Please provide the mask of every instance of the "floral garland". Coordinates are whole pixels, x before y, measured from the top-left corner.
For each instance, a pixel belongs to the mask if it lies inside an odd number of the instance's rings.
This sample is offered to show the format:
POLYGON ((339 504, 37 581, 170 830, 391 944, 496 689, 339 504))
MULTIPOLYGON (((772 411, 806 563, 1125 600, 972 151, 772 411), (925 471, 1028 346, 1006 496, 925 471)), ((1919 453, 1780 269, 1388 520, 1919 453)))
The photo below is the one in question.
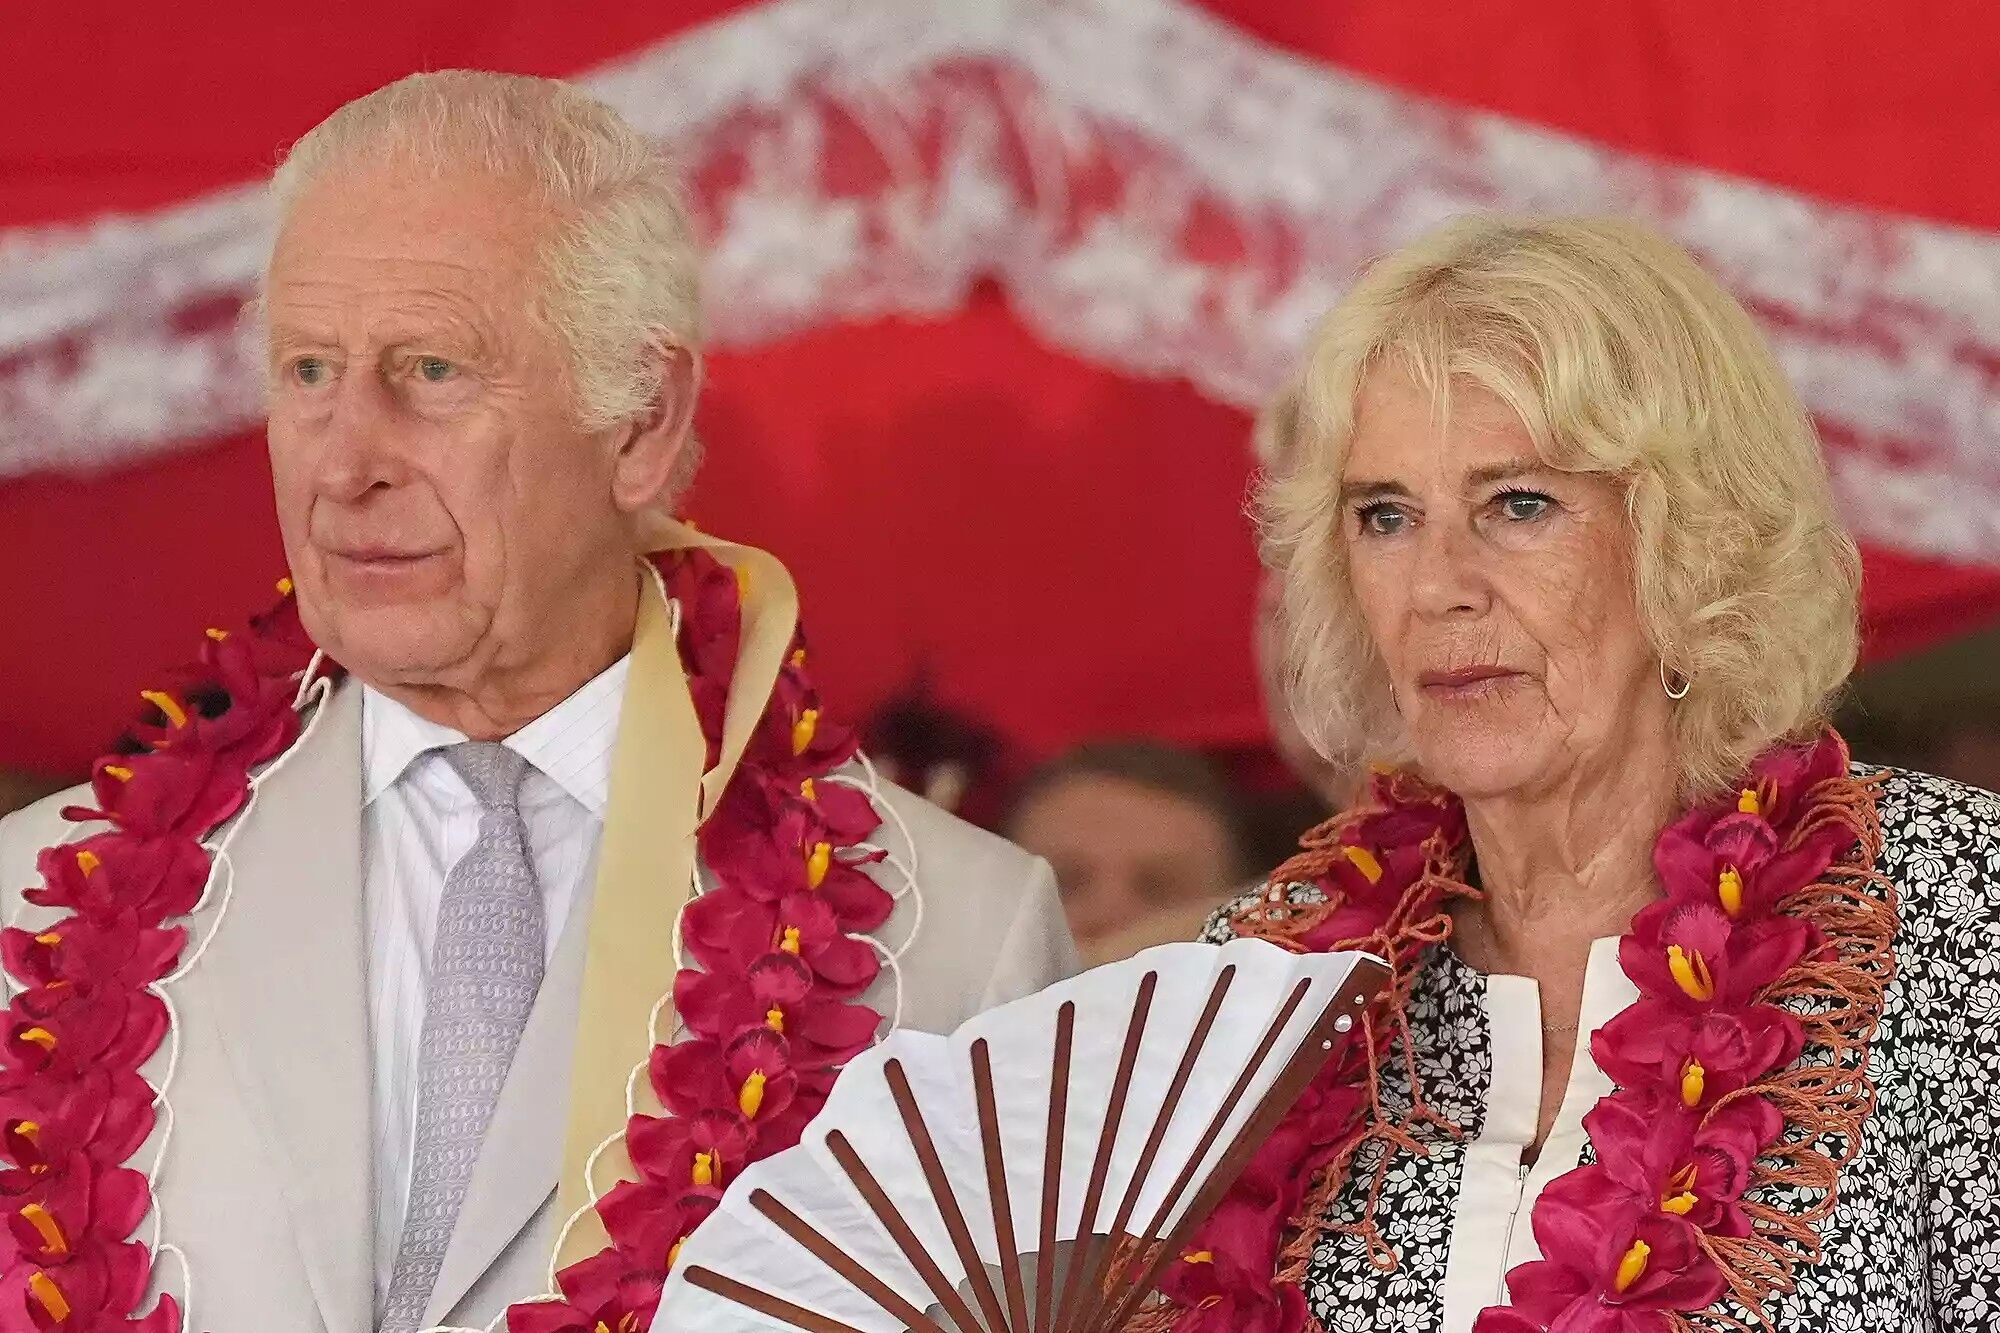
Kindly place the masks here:
MULTIPOLYGON (((1584 1119, 1597 1159, 1551 1182, 1532 1209, 1533 1231, 1544 1257, 1508 1274, 1512 1305, 1481 1312, 1475 1333, 1683 1333, 1697 1327, 1770 1327, 1763 1299, 1794 1287, 1796 1268, 1818 1259, 1817 1225, 1833 1210, 1838 1171, 1857 1153, 1874 1096, 1866 1055, 1893 968, 1894 887, 1872 869, 1880 848, 1873 784, 1850 777, 1846 746, 1830 731, 1813 745, 1777 748, 1755 762, 1735 798, 1698 807, 1662 831, 1653 856, 1666 896, 1636 914, 1619 958, 1642 998, 1591 1036, 1592 1058, 1619 1086, 1584 1119), (1786 1214, 1753 1197, 1775 1183, 1821 1192, 1803 1214, 1786 1214), (1827 1057, 1792 1067, 1809 1044, 1827 1057), (1718 1308, 1727 1297, 1748 1319, 1718 1308)), ((1378 774, 1363 807, 1316 830, 1256 902, 1235 914, 1234 930, 1303 950, 1363 948, 1384 956, 1393 971, 1385 1016, 1315 1081, 1161 1284, 1167 1299, 1136 1327, 1185 1333, 1316 1330, 1299 1285, 1316 1244, 1330 1228, 1360 1235, 1379 1267, 1395 1266, 1373 1218, 1394 1148, 1423 1153, 1411 1131, 1424 1120, 1457 1132, 1423 1104, 1403 1008, 1428 949, 1449 935, 1448 900, 1477 893, 1463 882, 1469 856, 1463 813, 1454 798, 1401 773, 1378 774), (1383 1144, 1361 1219, 1337 1224, 1330 1211, 1363 1144, 1383 1144), (1411 1078, 1412 1110, 1391 1121, 1379 1101, 1378 1063, 1398 1041, 1411 1078), (1319 903, 1292 900, 1300 883, 1318 888, 1319 903)))
MULTIPOLYGON (((94 808, 66 808, 64 818, 110 827, 41 853, 29 902, 68 914, 39 933, 9 927, 0 938, 0 959, 23 987, 9 1004, 0 1070, 0 1333, 178 1333, 183 1313, 170 1295, 141 1316, 156 1257, 134 1234, 154 1206, 147 1174, 130 1166, 154 1129, 160 1097, 140 1072, 170 1033, 163 986, 179 975, 189 916, 203 905, 214 866, 208 840, 246 808, 258 769, 296 744, 315 653, 284 582, 285 600, 238 636, 211 629, 199 663, 147 698, 148 710, 115 752, 93 766, 94 808)), ((556 1275, 561 1294, 509 1307, 509 1333, 639 1333, 650 1325, 675 1249, 714 1207, 735 1170, 791 1145, 822 1103, 840 1066, 873 1041, 881 1015, 852 1001, 880 975, 874 944, 858 936, 883 924, 894 902, 860 867, 883 856, 864 841, 881 823, 867 796, 833 772, 857 753, 855 735, 823 718, 798 640, 725 796, 700 828, 697 845, 715 883, 683 913, 683 941, 698 964, 677 974, 673 998, 688 1036, 653 1049, 649 1076, 667 1115, 632 1117, 625 1140, 638 1180, 621 1182, 595 1204, 611 1245, 556 1275)), ((680 653, 714 763, 741 630, 738 576, 704 550, 654 557, 668 594, 683 607, 680 653)))

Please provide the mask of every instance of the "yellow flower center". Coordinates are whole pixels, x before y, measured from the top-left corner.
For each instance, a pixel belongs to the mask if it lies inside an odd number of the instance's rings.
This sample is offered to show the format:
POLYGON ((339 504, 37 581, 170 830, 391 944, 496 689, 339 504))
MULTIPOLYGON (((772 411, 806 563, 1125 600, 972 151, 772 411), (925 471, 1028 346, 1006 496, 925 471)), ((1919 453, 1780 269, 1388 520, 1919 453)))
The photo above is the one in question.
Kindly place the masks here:
POLYGON ((808 885, 810 889, 817 889, 825 880, 830 868, 832 857, 830 844, 822 840, 814 845, 807 859, 807 871, 808 885))
POLYGON ((739 1109, 746 1118, 754 1120, 760 1111, 764 1100, 767 1077, 763 1070, 753 1070, 745 1080, 739 1091, 738 1100, 739 1109))
POLYGON ((141 692, 141 698, 158 709, 175 729, 185 728, 189 720, 185 709, 170 695, 162 691, 147 690, 141 692))
POLYGON ((83 850, 76 855, 76 864, 80 872, 87 877, 94 873, 102 864, 101 858, 96 854, 88 850, 83 850))
POLYGON ((809 802, 817 802, 817 790, 813 779, 807 778, 802 781, 800 791, 802 798, 809 802))
POLYGON ((1738 812, 1753 815, 1762 815, 1762 802, 1759 794, 1755 789, 1745 788, 1739 793, 1738 812))
POLYGON ((803 668, 807 660, 807 654, 805 648, 798 648, 791 654, 790 663, 795 668, 803 668))
POLYGON ((281 577, 276 584, 276 590, 282 598, 291 596, 295 588, 293 580, 289 577, 281 577))
POLYGON ((1733 919, 1740 914, 1742 905, 1744 888, 1740 872, 1733 866, 1726 866, 1720 874, 1717 889, 1719 901, 1724 911, 1733 919))
POLYGON ((1705 1090, 1705 1071, 1702 1064, 1690 1057, 1683 1068, 1681 1076, 1681 1095, 1684 1105, 1690 1109, 1701 1103, 1705 1090))
POLYGON ((712 1151, 695 1154, 692 1167, 691 1178, 692 1184, 698 1187, 706 1187, 714 1185, 716 1174, 716 1156, 712 1151))
POLYGON ((53 1215, 41 1203, 30 1203, 19 1210, 19 1216, 34 1228, 52 1257, 65 1257, 69 1252, 67 1239, 53 1215))
POLYGON ((1190 1264, 1206 1264, 1213 1263, 1214 1257, 1212 1251, 1202 1250, 1188 1253, 1183 1256, 1183 1261, 1190 1264))
POLYGON ((1371 885, 1379 882, 1384 874, 1383 869, 1377 857, 1369 850, 1362 847, 1349 845, 1342 847, 1342 851, 1347 860, 1358 869, 1371 885))
POLYGON ((229 636, 228 631, 219 628, 211 627, 205 631, 207 638, 219 643, 227 640, 229 636))
POLYGON ((796 955, 801 952, 801 936, 798 927, 784 927, 778 947, 782 951, 796 955))
POLYGON ((1646 1270, 1651 1249, 1643 1240, 1636 1240, 1622 1258, 1614 1280, 1614 1290, 1622 1295, 1641 1278, 1646 1270))
POLYGON ((132 770, 128 767, 116 765, 107 765, 103 771, 108 775, 121 782, 129 782, 134 775, 132 770))
POLYGON ((806 708, 793 725, 791 738, 794 756, 802 756, 811 745, 815 736, 820 716, 819 710, 814 708, 806 708))
POLYGON ((781 1034, 785 1031, 785 1023, 784 1014, 781 1008, 774 1006, 768 1010, 766 1015, 765 1026, 772 1031, 781 1034))
POLYGON ((44 1272, 38 1271, 29 1278, 28 1286, 31 1294, 55 1323, 66 1322, 71 1312, 71 1308, 61 1288, 44 1272))
POLYGON ((1703 955, 1697 950, 1684 950, 1678 945, 1670 945, 1668 949, 1668 965, 1673 978, 1686 995, 1699 1002, 1711 1000, 1715 993, 1712 975, 1703 955))
POLYGON ((20 1039, 39 1046, 46 1051, 53 1051, 58 1044, 56 1036, 44 1028, 37 1026, 20 1033, 20 1039))

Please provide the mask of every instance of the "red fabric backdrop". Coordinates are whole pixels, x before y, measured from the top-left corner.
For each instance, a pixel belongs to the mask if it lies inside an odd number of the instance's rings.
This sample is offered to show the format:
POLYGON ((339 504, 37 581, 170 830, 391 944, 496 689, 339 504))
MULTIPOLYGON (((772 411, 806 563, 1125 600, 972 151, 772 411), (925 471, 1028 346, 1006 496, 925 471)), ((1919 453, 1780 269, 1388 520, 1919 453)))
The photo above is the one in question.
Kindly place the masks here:
MULTIPOLYGON (((1247 418, 1180 383, 1136 380, 1041 344, 989 289, 951 317, 833 327, 713 358, 703 422, 711 459, 690 510, 706 527, 772 547, 798 571, 825 677, 851 713, 926 666, 944 691, 1035 750, 1094 733, 1141 731, 1202 743, 1243 744, 1263 734, 1247 645, 1254 566, 1243 509, 1247 418)), ((1834 200, 2000 230, 2000 176, 1976 168, 2000 158, 2000 87, 1990 77, 2000 11, 1962 10, 1918 24, 1864 4, 1740 6, 1723 0, 1577 5, 1558 13, 1523 0, 1461 0, 1422 6, 1379 0, 1310 7, 1273 0, 1214 0, 1210 7, 1270 40, 1379 79, 1631 148, 1738 172, 1834 200)), ((170 10, 13 6, 0 15, 9 72, 0 129, 0 227, 151 208, 258 176, 284 144, 343 100, 411 69, 468 65, 556 74, 578 71, 734 6, 712 3, 583 15, 556 3, 493 3, 476 14, 433 0, 365 0, 314 10, 228 2, 170 10)), ((0 763, 59 772, 82 765, 156 667, 183 655, 203 626, 258 604, 280 566, 258 439, 244 434, 93 478, 39 475, 0 484, 0 763)), ((1872 650, 1893 654, 2000 616, 2000 572, 1870 551, 1872 650)))

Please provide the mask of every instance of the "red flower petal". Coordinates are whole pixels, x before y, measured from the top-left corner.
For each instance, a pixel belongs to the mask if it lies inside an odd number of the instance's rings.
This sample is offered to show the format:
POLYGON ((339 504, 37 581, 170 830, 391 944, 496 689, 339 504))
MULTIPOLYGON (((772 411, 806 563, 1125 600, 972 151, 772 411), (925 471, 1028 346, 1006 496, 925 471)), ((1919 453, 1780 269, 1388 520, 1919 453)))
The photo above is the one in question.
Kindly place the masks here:
POLYGON ((652 1084, 663 1105, 677 1115, 690 1116, 704 1112, 735 1110, 737 1089, 731 1084, 720 1046, 713 1041, 699 1040, 655 1049, 648 1063, 652 1084))
POLYGON ((867 932, 875 930, 887 920, 894 908, 894 898, 872 878, 850 863, 835 861, 817 892, 819 897, 830 906, 843 929, 850 932, 867 932))

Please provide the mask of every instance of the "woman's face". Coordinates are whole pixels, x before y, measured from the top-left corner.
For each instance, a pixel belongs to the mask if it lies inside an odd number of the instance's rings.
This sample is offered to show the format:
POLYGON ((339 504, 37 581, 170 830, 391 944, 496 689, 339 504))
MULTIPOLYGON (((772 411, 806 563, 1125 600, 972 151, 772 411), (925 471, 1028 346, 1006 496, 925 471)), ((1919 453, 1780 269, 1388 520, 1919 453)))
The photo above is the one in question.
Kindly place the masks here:
POLYGON ((1649 751, 1641 742, 1665 736, 1668 704, 1636 612, 1630 533, 1618 484, 1604 476, 1556 471, 1543 463, 1520 420, 1499 398, 1473 386, 1455 387, 1449 424, 1439 422, 1428 395, 1399 373, 1371 374, 1360 393, 1356 431, 1341 479, 1342 529, 1354 591, 1421 768, 1430 778, 1469 798, 1533 795, 1649 751))

